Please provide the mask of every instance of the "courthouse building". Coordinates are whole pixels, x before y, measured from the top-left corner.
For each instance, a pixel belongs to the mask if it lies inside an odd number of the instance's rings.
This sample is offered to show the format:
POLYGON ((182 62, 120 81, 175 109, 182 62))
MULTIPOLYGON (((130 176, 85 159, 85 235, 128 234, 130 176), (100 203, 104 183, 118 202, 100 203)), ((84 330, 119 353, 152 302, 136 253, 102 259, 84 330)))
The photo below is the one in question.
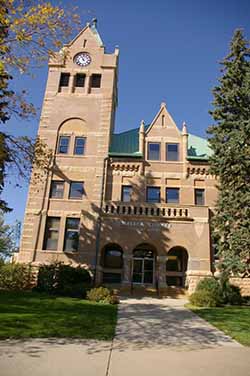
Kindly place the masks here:
POLYGON ((19 256, 19 262, 31 262, 35 265, 57 261, 83 265, 92 269, 97 283, 156 287, 165 288, 169 286, 188 287, 192 290, 197 280, 212 273, 212 255, 210 235, 210 218, 217 194, 215 177, 209 174, 208 158, 211 152, 206 140, 189 133, 185 124, 178 128, 171 116, 165 103, 161 104, 151 123, 131 124, 132 129, 118 134, 114 132, 115 111, 117 106, 118 63, 119 51, 117 47, 112 54, 106 53, 94 22, 87 25, 65 49, 49 60, 48 78, 38 134, 53 151, 53 167, 43 179, 30 184, 19 256))

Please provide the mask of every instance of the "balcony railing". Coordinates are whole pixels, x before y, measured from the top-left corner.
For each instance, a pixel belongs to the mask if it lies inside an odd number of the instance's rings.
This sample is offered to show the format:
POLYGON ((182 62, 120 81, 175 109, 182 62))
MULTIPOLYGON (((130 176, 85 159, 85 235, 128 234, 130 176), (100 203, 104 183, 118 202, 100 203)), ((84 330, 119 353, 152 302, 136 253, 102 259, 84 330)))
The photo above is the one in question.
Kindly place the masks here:
POLYGON ((161 206, 149 205, 140 205, 120 203, 105 203, 103 210, 105 214, 131 216, 152 216, 157 217, 178 218, 189 218, 189 209, 184 207, 170 207, 159 205, 161 206))

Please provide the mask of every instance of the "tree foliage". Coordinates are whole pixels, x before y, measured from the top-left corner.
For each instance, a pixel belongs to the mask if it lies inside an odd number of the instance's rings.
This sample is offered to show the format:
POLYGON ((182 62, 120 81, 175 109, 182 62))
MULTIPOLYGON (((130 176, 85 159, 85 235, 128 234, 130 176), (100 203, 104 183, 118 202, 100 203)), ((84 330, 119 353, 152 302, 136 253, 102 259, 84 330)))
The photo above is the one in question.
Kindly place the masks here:
POLYGON ((10 256, 13 251, 15 245, 13 228, 10 226, 4 223, 4 218, 3 213, 4 212, 0 211, 0 259, 4 259, 9 256, 10 256))
POLYGON ((250 270, 250 55, 249 42, 244 39, 242 30, 236 30, 232 39, 229 53, 222 62, 222 75, 219 80, 219 85, 213 89, 214 100, 211 114, 215 122, 207 131, 211 136, 209 141, 214 155, 210 158, 211 168, 211 173, 218 176, 218 185, 219 193, 214 217, 212 222, 214 243, 220 259, 219 266, 228 273, 239 273, 248 274, 250 270))
MULTIPOLYGON (((17 75, 24 74, 31 74, 34 67, 41 66, 48 58, 48 56, 53 55, 53 50, 58 50, 78 28, 79 22, 79 16, 75 13, 75 9, 65 10, 59 6, 54 6, 51 2, 42 0, 38 2, 34 0, 0 0, 0 121, 0 195, 3 189, 5 181, 10 169, 14 170, 21 177, 29 176, 32 164, 38 164, 38 168, 48 168, 51 154, 41 139, 33 140, 27 137, 16 137, 10 134, 6 128, 7 122, 13 115, 21 119, 26 119, 36 114, 35 107, 27 101, 27 93, 24 89, 20 92, 16 92, 14 84, 17 75)), ((6 211, 10 210, 6 202, 0 199, 0 209, 6 211)))

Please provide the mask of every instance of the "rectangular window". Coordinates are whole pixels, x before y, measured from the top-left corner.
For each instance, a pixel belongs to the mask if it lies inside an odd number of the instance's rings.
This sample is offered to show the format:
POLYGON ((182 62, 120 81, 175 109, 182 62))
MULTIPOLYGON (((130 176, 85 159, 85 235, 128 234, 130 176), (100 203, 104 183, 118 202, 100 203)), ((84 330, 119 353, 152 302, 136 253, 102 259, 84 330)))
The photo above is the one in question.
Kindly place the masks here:
POLYGON ((160 203, 160 187, 147 187, 147 194, 146 201, 150 203, 160 203))
POLYGON ((91 87, 94 88, 100 88, 101 86, 101 74, 93 74, 91 77, 91 87))
POLYGON ((64 251, 76 251, 78 250, 79 240, 79 229, 80 219, 76 218, 67 218, 66 223, 65 233, 64 246, 64 251))
POLYGON ((61 87, 65 87, 69 86, 69 82, 70 74, 68 73, 61 73, 60 79, 60 83, 59 86, 61 87))
POLYGON ((85 148, 85 144, 86 140, 84 137, 76 137, 75 139, 74 154, 77 155, 84 155, 85 148))
POLYGON ((148 145, 148 160, 160 160, 160 143, 153 143, 149 142, 148 145))
POLYGON ((82 197, 84 193, 84 187, 83 182, 71 182, 70 186, 69 199, 78 199, 78 200, 82 199, 82 197))
POLYGON ((60 218, 58 217, 47 217, 45 235, 44 240, 44 244, 43 249, 48 250, 57 250, 58 240, 59 234, 60 218))
POLYGON ((60 154, 67 154, 68 152, 68 150, 70 138, 69 136, 61 136, 59 137, 58 152, 60 154))
POLYGON ((75 87, 84 87, 85 85, 85 79, 86 75, 84 74, 79 74, 81 73, 77 74, 76 73, 75 80, 75 87))
POLYGON ((63 198, 64 190, 64 182, 62 181, 52 181, 51 185, 51 189, 50 196, 52 198, 60 199, 63 198))
POLYGON ((179 203, 179 188, 166 188, 166 202, 169 203, 179 203))
POLYGON ((203 189, 195 189, 195 205, 199 205, 201 206, 205 205, 205 190, 203 189))
POLYGON ((169 143, 167 144, 166 145, 166 160, 169 161, 178 161, 179 159, 179 144, 169 143))
POLYGON ((122 186, 122 195, 121 200, 124 202, 129 202, 131 201, 132 191, 132 186, 124 186, 126 185, 122 186))

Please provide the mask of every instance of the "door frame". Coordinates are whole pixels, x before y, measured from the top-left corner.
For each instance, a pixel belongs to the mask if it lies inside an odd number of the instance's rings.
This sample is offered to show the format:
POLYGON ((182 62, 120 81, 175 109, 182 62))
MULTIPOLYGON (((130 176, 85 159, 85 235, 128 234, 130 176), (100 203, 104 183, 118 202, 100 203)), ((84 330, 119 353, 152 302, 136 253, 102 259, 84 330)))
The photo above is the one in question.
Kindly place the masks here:
POLYGON ((131 274, 132 280, 131 282, 136 285, 145 286, 155 286, 155 278, 156 272, 155 274, 156 264, 156 259, 155 254, 152 258, 146 257, 134 257, 133 255, 132 264, 132 272, 131 274), (144 265, 144 261, 146 260, 150 260, 153 262, 152 275, 152 283, 144 283, 144 271, 145 273, 144 265), (143 282, 135 282, 133 281, 134 269, 134 261, 137 260, 141 260, 142 262, 142 276, 143 282))

